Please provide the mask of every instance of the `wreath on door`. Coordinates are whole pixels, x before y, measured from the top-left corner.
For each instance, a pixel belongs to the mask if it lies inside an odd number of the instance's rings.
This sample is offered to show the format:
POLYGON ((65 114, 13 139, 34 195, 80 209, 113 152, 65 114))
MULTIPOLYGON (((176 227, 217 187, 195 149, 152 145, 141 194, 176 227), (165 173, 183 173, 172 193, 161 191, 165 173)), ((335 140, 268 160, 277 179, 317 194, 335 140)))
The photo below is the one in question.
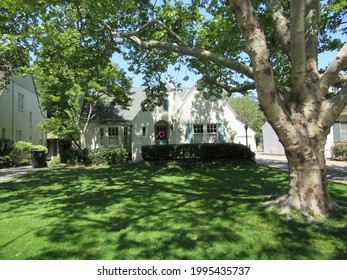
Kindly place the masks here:
POLYGON ((157 133, 157 137, 161 140, 163 140, 165 137, 165 132, 164 131, 160 131, 157 133))

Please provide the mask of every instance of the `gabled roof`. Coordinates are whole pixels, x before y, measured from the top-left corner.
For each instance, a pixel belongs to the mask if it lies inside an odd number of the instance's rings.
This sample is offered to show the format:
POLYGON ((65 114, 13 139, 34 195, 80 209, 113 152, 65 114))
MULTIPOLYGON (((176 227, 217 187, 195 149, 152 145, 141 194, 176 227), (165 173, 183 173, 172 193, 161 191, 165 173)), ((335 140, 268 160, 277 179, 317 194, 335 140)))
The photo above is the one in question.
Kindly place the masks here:
MULTIPOLYGON (((130 90, 134 94, 131 96, 132 100, 131 106, 127 109, 123 109, 117 105, 112 107, 111 106, 107 107, 106 111, 98 111, 92 120, 97 120, 103 122, 127 122, 132 121, 135 117, 141 110, 141 103, 145 100, 146 96, 145 91, 145 87, 135 87, 130 90)), ((181 101, 185 100, 187 95, 191 92, 191 88, 176 88, 176 93, 181 101)), ((86 114, 87 106, 83 106, 82 113, 82 119, 86 114)))

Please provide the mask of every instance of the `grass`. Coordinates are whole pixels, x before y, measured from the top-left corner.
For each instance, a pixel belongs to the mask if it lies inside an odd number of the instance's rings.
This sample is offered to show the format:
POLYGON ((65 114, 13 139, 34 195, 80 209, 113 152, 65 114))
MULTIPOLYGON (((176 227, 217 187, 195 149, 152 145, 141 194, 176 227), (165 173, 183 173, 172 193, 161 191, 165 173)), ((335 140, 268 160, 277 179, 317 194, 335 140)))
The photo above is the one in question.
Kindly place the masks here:
MULTIPOLYGON (((346 259, 347 253, 346 215, 340 214, 321 221, 317 224, 310 224, 303 218, 299 216, 289 220, 275 211, 261 207, 261 203, 271 194, 284 190, 287 184, 288 177, 287 173, 265 166, 254 163, 210 162, 198 163, 175 163, 139 164, 109 167, 104 167, 49 169, 40 170, 13 181, 0 184, 0 259, 346 259)), ((341 204, 347 207, 347 185, 330 183, 329 187, 332 195, 341 204)))

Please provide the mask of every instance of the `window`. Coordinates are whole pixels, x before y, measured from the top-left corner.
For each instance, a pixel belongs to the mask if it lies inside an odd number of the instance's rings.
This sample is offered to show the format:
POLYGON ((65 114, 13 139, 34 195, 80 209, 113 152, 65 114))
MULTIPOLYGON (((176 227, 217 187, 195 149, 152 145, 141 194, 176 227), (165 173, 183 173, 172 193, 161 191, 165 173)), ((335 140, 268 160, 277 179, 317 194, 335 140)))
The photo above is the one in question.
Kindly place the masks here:
POLYGON ((217 125, 215 124, 207 124, 207 133, 212 134, 216 134, 217 132, 217 125))
POLYGON ((32 120, 33 115, 31 111, 29 114, 29 127, 31 128, 32 127, 32 123, 33 119, 32 120))
POLYGON ((110 137, 114 137, 119 135, 119 130, 117 126, 116 128, 112 127, 114 128, 109 128, 108 131, 108 136, 110 137))
POLYGON ((18 110, 22 110, 23 112, 24 108, 24 95, 20 93, 18 93, 18 110))
POLYGON ((124 136, 127 136, 128 134, 128 127, 124 127, 124 136))
POLYGON ((16 141, 21 141, 22 139, 22 131, 20 130, 16 130, 16 141))
POLYGON ((142 136, 146 136, 146 127, 142 127, 142 136))
POLYGON ((194 134, 203 134, 203 124, 194 124, 193 126, 194 134))
POLYGON ((104 136, 104 128, 101 128, 99 129, 100 137, 102 137, 104 136))

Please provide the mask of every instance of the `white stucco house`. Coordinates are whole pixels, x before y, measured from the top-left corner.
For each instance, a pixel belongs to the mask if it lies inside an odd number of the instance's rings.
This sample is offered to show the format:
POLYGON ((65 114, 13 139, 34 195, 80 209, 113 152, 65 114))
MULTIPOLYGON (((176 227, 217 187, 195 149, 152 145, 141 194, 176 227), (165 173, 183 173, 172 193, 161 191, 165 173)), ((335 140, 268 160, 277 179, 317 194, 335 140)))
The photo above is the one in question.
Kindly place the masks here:
MULTIPOLYGON (((332 158, 332 148, 335 142, 347 141, 347 107, 345 109, 333 126, 331 127, 330 132, 327 138, 327 141, 325 147, 325 158, 332 158)), ((281 155, 285 154, 283 145, 280 142, 275 132, 271 126, 267 121, 262 127, 263 137, 264 153, 268 154, 281 155)))
POLYGON ((247 129, 247 142, 246 137, 245 125, 238 120, 236 114, 225 100, 220 99, 212 100, 207 100, 202 97, 195 87, 191 88, 174 88, 170 85, 167 86, 171 86, 163 105, 154 109, 153 111, 143 111, 141 108, 141 103, 145 98, 144 88, 134 88, 132 91, 134 92, 132 106, 127 110, 122 110, 116 107, 109 108, 108 112, 101 112, 97 113, 90 123, 84 137, 81 141, 83 145, 91 149, 102 147, 123 147, 128 149, 131 153, 133 162, 137 162, 142 160, 141 151, 141 145, 156 145, 190 143, 213 143, 232 142, 231 138, 234 132, 234 142, 243 144, 247 143, 251 150, 256 151, 255 132, 251 129, 247 129))
POLYGON ((46 139, 45 134, 37 129, 37 125, 45 119, 45 113, 41 111, 39 103, 39 98, 32 75, 27 75, 23 77, 11 77, 8 86, 0 92, 0 120, 1 138, 6 138, 15 141, 23 141, 30 142, 36 145, 46 145, 46 139))

